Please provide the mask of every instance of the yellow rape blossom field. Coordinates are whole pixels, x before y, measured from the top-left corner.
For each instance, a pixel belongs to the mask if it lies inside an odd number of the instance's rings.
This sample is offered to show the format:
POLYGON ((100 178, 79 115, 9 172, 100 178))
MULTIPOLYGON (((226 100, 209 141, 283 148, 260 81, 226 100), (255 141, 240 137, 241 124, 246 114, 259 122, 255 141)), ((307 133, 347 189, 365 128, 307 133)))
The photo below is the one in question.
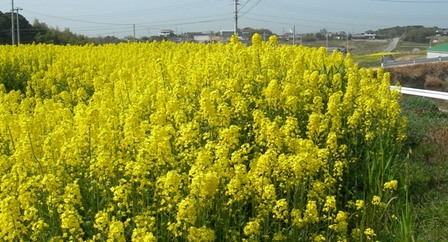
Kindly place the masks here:
POLYGON ((398 103, 399 93, 390 91, 389 74, 382 70, 362 69, 353 64, 351 58, 338 52, 328 55, 326 50, 299 46, 279 46, 275 36, 264 43, 259 35, 254 35, 251 46, 245 46, 234 36, 227 44, 161 43, 133 43, 97 46, 20 45, 0 47, 0 165, 0 237, 2 241, 378 241, 408 240, 409 222, 406 218, 405 182, 402 178, 403 165, 402 148, 405 126, 398 103))

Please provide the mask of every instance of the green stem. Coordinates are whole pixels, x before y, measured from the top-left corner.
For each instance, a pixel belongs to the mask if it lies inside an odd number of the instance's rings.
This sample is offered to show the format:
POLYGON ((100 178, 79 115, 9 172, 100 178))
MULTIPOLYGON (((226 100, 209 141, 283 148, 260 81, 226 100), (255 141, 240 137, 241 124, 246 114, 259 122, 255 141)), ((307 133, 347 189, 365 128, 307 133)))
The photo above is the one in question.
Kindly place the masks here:
POLYGON ((35 152, 33 144, 31 137, 30 132, 28 132, 28 136, 30 144, 33 157, 33 160, 37 162, 39 166, 41 174, 43 175, 43 169, 41 164, 35 153, 35 152))

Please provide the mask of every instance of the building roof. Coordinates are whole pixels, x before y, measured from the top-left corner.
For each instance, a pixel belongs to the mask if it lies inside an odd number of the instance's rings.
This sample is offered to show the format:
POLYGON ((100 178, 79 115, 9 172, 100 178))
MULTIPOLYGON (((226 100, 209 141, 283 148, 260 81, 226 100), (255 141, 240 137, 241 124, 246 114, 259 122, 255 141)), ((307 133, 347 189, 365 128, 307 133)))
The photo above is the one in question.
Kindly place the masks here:
POLYGON ((428 51, 431 52, 448 52, 448 43, 443 43, 438 45, 437 45, 429 48, 428 51))

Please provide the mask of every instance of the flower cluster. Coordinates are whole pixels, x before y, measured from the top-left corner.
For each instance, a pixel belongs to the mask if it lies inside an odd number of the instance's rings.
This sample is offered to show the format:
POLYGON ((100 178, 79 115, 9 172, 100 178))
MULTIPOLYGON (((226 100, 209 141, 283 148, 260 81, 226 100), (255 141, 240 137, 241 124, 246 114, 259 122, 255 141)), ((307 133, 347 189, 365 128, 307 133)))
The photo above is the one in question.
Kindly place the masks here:
POLYGON ((391 217, 393 201, 384 206, 400 188, 394 177, 400 144, 404 137, 404 122, 397 102, 398 94, 389 90, 389 73, 358 68, 348 57, 338 52, 328 55, 325 49, 278 45, 276 36, 263 43, 261 36, 254 34, 253 45, 245 46, 234 36, 228 44, 158 43, 135 43, 95 46, 22 45, 17 47, 0 46, 0 81, 15 76, 25 86, 0 84, 0 237, 6 241, 28 240, 155 241, 212 241, 303 240, 326 241, 367 240, 380 238, 390 231, 379 218, 391 217))

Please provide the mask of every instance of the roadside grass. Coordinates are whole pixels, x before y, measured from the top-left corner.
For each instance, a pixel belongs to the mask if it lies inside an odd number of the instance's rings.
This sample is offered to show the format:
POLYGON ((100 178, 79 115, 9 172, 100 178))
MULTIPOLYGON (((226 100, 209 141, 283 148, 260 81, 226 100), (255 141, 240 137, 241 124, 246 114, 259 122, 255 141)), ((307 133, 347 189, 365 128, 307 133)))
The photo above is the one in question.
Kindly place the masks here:
POLYGON ((441 112, 434 101, 426 98, 418 97, 403 96, 400 102, 404 114, 408 120, 408 136, 407 145, 409 149, 409 195, 412 206, 415 224, 415 229, 414 233, 416 241, 445 241, 448 236, 448 193, 448 149, 445 148, 448 143, 448 113, 441 112))
POLYGON ((363 67, 366 68, 372 67, 372 68, 381 66, 381 56, 378 56, 369 54, 365 54, 359 55, 361 54, 356 55, 356 54, 352 56, 355 63, 358 63, 359 67, 363 67))
MULTIPOLYGON (((314 47, 341 47, 345 48, 350 52, 355 63, 359 64, 359 67, 370 68, 381 67, 381 53, 390 45, 390 40, 330 40, 328 41, 322 41, 302 42, 302 45, 314 47)), ((420 43, 404 41, 399 41, 395 50, 388 54, 394 56, 398 60, 411 60, 423 58, 426 58, 426 52, 429 47, 429 43, 420 43)), ((296 42, 300 45, 300 39, 296 42)))
MULTIPOLYGON (((416 241, 447 241, 448 235, 448 193, 448 150, 446 146, 448 142, 448 102, 419 97, 403 96, 401 104, 403 114, 408 120, 408 126, 407 130, 409 154, 409 189, 415 225, 414 233, 416 241)), ((392 83, 400 82, 402 86, 429 89, 440 91, 447 91, 448 83, 446 72, 447 64, 441 63, 435 63, 385 69, 391 73, 392 83), (435 88, 428 84, 437 79, 441 87, 435 88)), ((396 50, 402 52, 411 51, 415 48, 420 48, 421 51, 412 53, 418 57, 425 58, 427 46, 420 44, 401 42, 396 50)))
POLYGON ((395 50, 398 52, 409 53, 422 53, 426 54, 426 50, 430 47, 429 41, 428 43, 421 43, 405 41, 399 41, 399 42, 395 50))
POLYGON ((383 51, 389 46, 390 40, 348 40, 350 41, 344 40, 329 40, 328 42, 324 41, 320 41, 306 42, 302 43, 303 45, 315 47, 319 47, 323 46, 324 47, 328 46, 331 47, 343 47, 349 50, 349 52, 355 55, 360 54, 369 54, 383 51))
POLYGON ((358 64, 360 68, 361 67, 369 68, 379 67, 381 64, 381 55, 379 56, 372 55, 370 54, 382 52, 389 46, 390 41, 388 40, 335 40, 327 41, 320 41, 306 42, 302 44, 314 47, 324 47, 328 46, 335 47, 342 47, 348 49, 348 50, 352 56, 354 62, 358 64))
MULTIPOLYGON (((404 116, 408 118, 408 136, 407 145, 409 152, 409 198, 411 202, 414 225, 414 231, 415 241, 447 241, 448 235, 448 193, 448 140, 448 102, 413 96, 403 96, 400 102, 404 116)), ((381 66, 381 55, 374 54, 382 52, 385 48, 382 43, 373 43, 357 42, 360 49, 364 51, 351 51, 354 62, 358 63, 359 67, 372 68, 381 66), (377 44, 375 48, 370 45, 377 44)), ((400 41, 393 54, 396 59, 401 60, 425 58, 429 44, 400 41), (415 51, 418 47, 419 51, 415 51)), ((410 66, 408 72, 412 77, 416 71, 425 72, 410 66)), ((426 77, 422 77, 421 80, 414 80, 424 86, 426 77)), ((401 76, 403 78, 411 80, 413 78, 401 76)), ((405 81, 404 86, 410 84, 405 81)), ((434 71, 429 71, 434 75, 434 71)))
POLYGON ((403 41, 399 41, 396 48, 393 52, 384 53, 383 51, 388 47, 390 41, 351 41, 355 47, 350 51, 352 54, 354 62, 357 63, 361 67, 369 68, 370 67, 377 67, 381 66, 381 57, 384 55, 393 55, 396 60, 400 61, 413 60, 417 59, 426 58, 426 51, 430 44, 403 41))

